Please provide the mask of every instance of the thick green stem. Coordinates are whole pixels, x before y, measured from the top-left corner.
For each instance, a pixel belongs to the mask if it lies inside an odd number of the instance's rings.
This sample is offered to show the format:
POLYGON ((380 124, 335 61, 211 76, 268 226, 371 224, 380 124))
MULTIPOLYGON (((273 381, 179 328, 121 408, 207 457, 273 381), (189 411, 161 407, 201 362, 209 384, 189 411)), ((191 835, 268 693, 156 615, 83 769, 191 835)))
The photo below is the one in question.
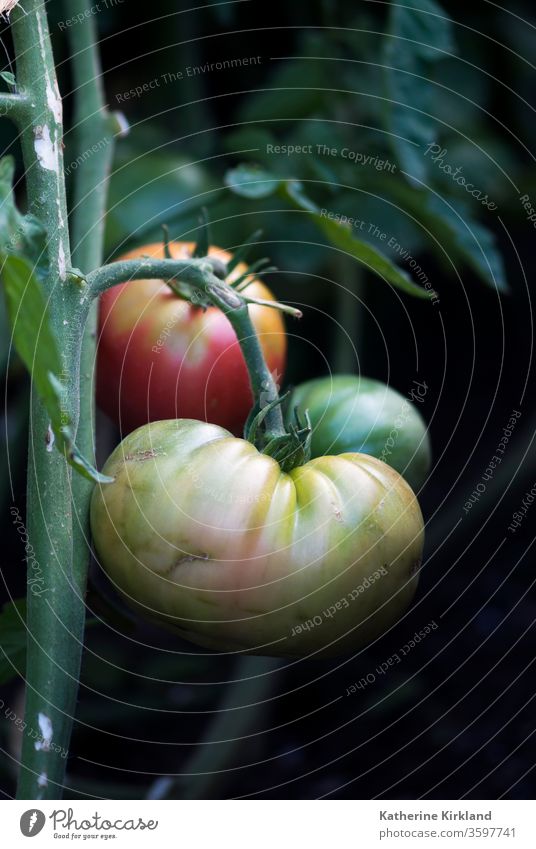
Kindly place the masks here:
MULTIPOLYGON (((77 17, 78 23, 68 29, 75 106, 73 127, 66 140, 66 173, 74 173, 70 219, 73 265, 86 273, 100 266, 103 259, 104 231, 108 182, 113 156, 114 138, 118 128, 118 118, 106 111, 102 85, 95 16, 85 14, 87 7, 86 0, 64 0, 66 17, 77 17)), ((82 335, 79 384, 80 412, 76 441, 81 453, 94 464, 94 436, 95 414, 93 383, 96 349, 97 315, 97 301, 90 306, 84 326, 78 328, 82 335)), ((90 553, 89 507, 93 484, 80 475, 73 475, 72 494, 75 513, 73 531, 73 557, 81 585, 86 584, 90 553)))
MULTIPOLYGON (((30 734, 24 735, 18 797, 29 799, 60 797, 76 699, 83 620, 81 589, 73 564, 72 551, 71 470, 63 456, 52 448, 49 420, 44 407, 34 391, 32 395, 28 469, 27 520, 30 543, 43 578, 42 585, 28 587, 28 637, 25 720, 28 728, 39 736, 37 740, 30 734)), ((13 33, 17 62, 17 84, 29 99, 27 122, 20 126, 29 208, 46 228, 49 271, 46 286, 51 324, 60 342, 63 372, 68 375, 77 359, 78 339, 72 332, 70 321, 76 295, 67 275, 70 259, 62 152, 62 107, 57 85, 44 5, 38 0, 24 0, 24 9, 19 5, 12 12, 13 33)), ((65 393, 63 409, 74 421, 77 416, 77 393, 65 393)))
MULTIPOLYGON (((97 35, 94 16, 86 16, 87 0, 65 0, 65 10, 70 16, 77 17, 79 22, 68 30, 71 51, 73 83, 75 95, 74 124, 72 131, 74 144, 67 142, 66 151, 70 161, 65 170, 74 174, 71 219, 72 247, 72 263, 86 273, 99 267, 103 258, 104 232, 108 181, 113 155, 115 137, 121 129, 120 117, 106 110, 101 81, 101 71, 97 45, 97 35)), ((78 445, 86 457, 93 453, 94 393, 90 390, 96 350, 96 318, 97 304, 93 302, 87 314, 82 345, 80 376, 80 419, 76 436, 78 445)), ((78 512, 85 510, 77 501, 78 512)))
MULTIPOLYGON (((69 16, 78 17, 79 22, 68 30, 75 101, 73 126, 66 147, 67 164, 66 171, 74 174, 71 210, 72 264, 86 273, 100 266, 102 261, 108 178, 112 162, 117 119, 106 111, 101 82, 101 70, 96 42, 97 36, 94 15, 86 15, 86 0, 65 0, 64 7, 69 16), (69 141, 72 133, 74 144, 69 141)), ((97 304, 93 304, 87 316, 82 345, 80 372, 80 420, 76 436, 79 447, 86 457, 91 457, 93 451, 94 419, 94 394, 91 388, 96 346, 97 304)), ((75 488, 85 493, 81 499, 74 498, 82 525, 86 520, 90 486, 82 479, 73 483, 75 488)))
POLYGON ((75 100, 74 123, 66 145, 67 173, 74 173, 74 182, 71 209, 72 256, 74 265, 86 273, 100 266, 102 262, 108 179, 112 163, 115 137, 124 129, 121 116, 107 111, 102 86, 102 73, 97 45, 97 34, 94 15, 87 16, 87 0, 64 0, 65 12, 79 19, 79 23, 68 29, 71 56, 73 87, 75 100), (74 145, 70 140, 71 132, 74 139, 74 145))

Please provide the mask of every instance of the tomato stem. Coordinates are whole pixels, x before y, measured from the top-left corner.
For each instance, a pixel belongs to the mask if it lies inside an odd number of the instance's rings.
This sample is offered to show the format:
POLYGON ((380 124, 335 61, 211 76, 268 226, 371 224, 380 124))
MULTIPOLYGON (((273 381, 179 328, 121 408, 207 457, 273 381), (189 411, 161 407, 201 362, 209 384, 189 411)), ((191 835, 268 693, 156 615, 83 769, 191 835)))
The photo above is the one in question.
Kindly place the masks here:
MULTIPOLYGON (((63 153, 62 101, 59 94, 45 7, 41 0, 26 0, 12 11, 12 28, 16 57, 17 95, 0 95, 0 110, 16 121, 20 133, 29 208, 46 230, 48 271, 44 286, 47 296, 49 321, 60 351, 65 392, 62 397, 62 412, 73 424, 78 443, 89 456, 93 448, 93 419, 91 383, 95 345, 95 313, 86 298, 87 286, 82 272, 72 270, 73 261, 87 272, 102 262, 103 224, 106 196, 106 180, 111 161, 113 137, 124 132, 124 121, 106 112, 101 88, 94 23, 90 16, 70 29, 74 84, 77 92, 74 137, 82 162, 76 172, 72 221, 74 256, 71 260, 63 153), (94 156, 84 155, 94 140, 94 156)), ((26 690, 25 721, 28 728, 43 736, 24 735, 17 796, 24 799, 61 799, 78 689, 85 620, 84 600, 89 554, 87 519, 91 486, 72 471, 63 454, 50 450, 50 416, 33 385, 31 402, 27 500, 27 530, 36 562, 43 575, 43 586, 36 593, 33 584, 28 587, 26 690)), ((85 12, 84 0, 67 0, 69 14, 85 12)))
MULTIPOLYGON (((33 385, 32 390, 28 465, 27 524, 34 558, 43 576, 43 587, 36 593, 28 586, 26 692, 25 719, 27 727, 43 735, 36 743, 29 733, 23 736, 18 799, 59 798, 66 765, 60 754, 68 749, 76 700, 84 620, 83 592, 73 561, 73 521, 71 497, 72 470, 60 452, 48 450, 49 416, 33 385)), ((63 145, 62 115, 45 9, 42 0, 27 0, 12 11, 12 28, 16 57, 17 83, 31 101, 27 121, 19 125, 29 207, 47 231, 48 274, 44 284, 49 301, 49 322, 61 344, 62 365, 76 380, 78 335, 65 334, 79 293, 66 272, 71 265, 62 151, 63 145)), ((64 411, 73 421, 77 421, 79 395, 77 390, 65 392, 64 411)))

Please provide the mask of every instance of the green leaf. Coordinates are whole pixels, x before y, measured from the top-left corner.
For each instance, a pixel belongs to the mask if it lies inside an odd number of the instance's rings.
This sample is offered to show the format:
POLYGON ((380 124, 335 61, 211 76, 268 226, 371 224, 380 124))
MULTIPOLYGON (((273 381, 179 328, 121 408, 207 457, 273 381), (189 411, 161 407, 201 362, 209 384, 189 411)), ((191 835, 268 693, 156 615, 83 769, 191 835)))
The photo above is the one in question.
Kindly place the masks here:
POLYGON ((217 185, 203 165, 193 163, 182 157, 140 152, 138 148, 126 142, 120 146, 119 158, 114 161, 114 170, 110 179, 108 211, 106 218, 106 232, 107 250, 117 249, 132 240, 141 243, 158 237, 160 225, 176 221, 184 222, 197 215, 202 205, 210 205, 212 201, 212 191, 217 188, 221 191, 221 182, 217 185))
POLYGON ((47 406, 56 401, 56 390, 50 379, 51 374, 59 375, 61 371, 61 363, 54 336, 49 322, 46 302, 39 282, 34 274, 28 261, 24 258, 10 253, 4 257, 2 271, 8 314, 13 334, 13 340, 16 350, 31 374, 35 385, 41 397, 47 406))
POLYGON ((2 263, 1 269, 14 346, 32 377, 33 382, 48 412, 56 446, 66 457, 69 463, 86 478, 101 483, 111 482, 111 478, 101 474, 80 454, 73 440, 70 420, 65 414, 63 401, 65 389, 60 377, 62 370, 56 339, 49 321, 47 304, 39 282, 26 258, 13 254, 5 254, 1 257, 2 263))
MULTIPOLYGON (((415 254, 426 248, 444 262, 446 257, 470 266, 486 285, 505 293, 509 291, 503 259, 497 247, 494 234, 475 217, 475 211, 468 202, 455 196, 434 192, 423 187, 417 188, 402 181, 396 181, 387 175, 380 175, 376 178, 376 190, 379 196, 387 197, 392 200, 397 211, 392 219, 395 223, 398 217, 405 218, 406 227, 402 229, 393 227, 394 235, 415 254), (410 231, 417 227, 418 240, 412 244, 413 238, 410 231), (412 229, 406 228, 411 221, 412 229)), ((378 220, 380 227, 387 227, 376 212, 371 220, 378 220)), ((366 183, 366 188, 372 188, 372 183, 366 183)), ((366 202, 363 208, 366 216, 367 206, 366 202)), ((452 266, 448 262, 448 269, 452 272, 452 266)))
POLYGON ((6 82, 10 88, 16 88, 16 83, 15 76, 10 72, 4 71, 0 73, 0 78, 6 82))
POLYGON ((239 120, 247 124, 257 121, 265 122, 290 120, 295 121, 307 117, 322 109, 326 95, 324 90, 328 85, 325 62, 300 57, 291 62, 284 61, 274 62, 275 68, 267 86, 259 91, 255 91, 248 97, 239 113, 239 120))
POLYGON ((253 154, 260 158, 263 154, 270 156, 266 152, 267 147, 271 144, 275 145, 277 141, 274 135, 267 130, 257 125, 246 125, 234 130, 225 137, 224 144, 226 149, 230 154, 235 155, 246 152, 253 154))
POLYGON ((318 206, 304 194, 300 184, 293 182, 284 183, 283 194, 297 208, 310 213, 313 221, 316 225, 328 238, 333 245, 366 265, 369 270, 374 272, 398 288, 407 293, 420 298, 425 298, 433 296, 433 291, 422 288, 412 281, 410 277, 393 263, 383 254, 367 243, 354 237, 349 227, 337 220, 328 218, 318 206))
POLYGON ((422 181, 426 177, 428 162, 424 154, 424 149, 435 142, 437 122, 434 116, 434 101, 437 96, 436 88, 431 80, 434 65, 454 50, 450 20, 440 6, 432 0, 407 0, 403 5, 392 4, 384 48, 385 82, 387 96, 391 102, 387 104, 385 112, 386 128, 391 135, 391 143, 402 169, 408 172, 409 176, 422 181))
POLYGON ((468 205, 457 199, 449 198, 447 203, 441 197, 428 193, 424 198, 420 192, 421 199, 419 209, 422 217, 428 218, 441 244, 449 255, 457 256, 468 264, 486 284, 504 293, 509 291, 503 260, 496 244, 494 234, 478 221, 471 216, 468 205))
POLYGON ((258 199, 270 196, 281 186, 281 179, 275 176, 267 170, 255 164, 248 164, 244 163, 228 171, 225 176, 225 184, 236 194, 242 197, 253 199, 258 199))
POLYGON ((26 659, 26 642, 27 634, 25 621, 26 617, 26 599, 18 599, 3 606, 0 616, 0 684, 4 684, 17 675, 24 676, 26 659))
POLYGON ((63 427, 61 431, 61 437, 58 447, 64 450, 69 464, 80 474, 87 479, 96 483, 104 484, 113 482, 114 478, 101 473, 81 454, 73 439, 71 429, 67 427, 63 427))
POLYGON ((15 252, 28 257, 40 277, 47 276, 46 230, 32 214, 21 215, 15 205, 13 190, 13 185, 15 166, 12 156, 7 156, 0 159, 0 250, 7 252, 15 252))

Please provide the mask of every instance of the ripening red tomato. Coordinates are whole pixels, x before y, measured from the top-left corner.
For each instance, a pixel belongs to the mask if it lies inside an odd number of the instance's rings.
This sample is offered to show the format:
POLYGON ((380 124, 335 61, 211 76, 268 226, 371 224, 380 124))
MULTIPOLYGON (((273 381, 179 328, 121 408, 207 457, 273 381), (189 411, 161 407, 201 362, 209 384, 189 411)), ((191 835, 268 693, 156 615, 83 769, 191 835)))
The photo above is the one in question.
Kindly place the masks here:
MULTIPOLYGON (((115 420, 124 434, 150 421, 174 418, 190 418, 217 424, 238 435, 241 430, 253 403, 246 366, 234 331, 229 321, 218 308, 203 309, 180 298, 162 280, 135 280, 120 284, 105 292, 100 301, 97 379, 97 400, 100 408, 115 420)), ((283 319, 277 309, 250 305, 250 315, 261 344, 268 367, 279 384, 285 367, 286 341, 283 319)), ((121 259, 131 259, 142 256, 164 258, 163 244, 157 243, 138 248, 124 255, 121 259)), ((249 296, 274 301, 272 293, 263 283, 255 279, 243 292, 249 296)), ((170 253, 177 259, 191 257, 193 243, 174 242, 170 246, 170 253)), ((208 254, 228 263, 232 255, 216 247, 211 247, 208 254)), ((240 263, 230 277, 230 281, 244 272, 247 268, 240 263)))

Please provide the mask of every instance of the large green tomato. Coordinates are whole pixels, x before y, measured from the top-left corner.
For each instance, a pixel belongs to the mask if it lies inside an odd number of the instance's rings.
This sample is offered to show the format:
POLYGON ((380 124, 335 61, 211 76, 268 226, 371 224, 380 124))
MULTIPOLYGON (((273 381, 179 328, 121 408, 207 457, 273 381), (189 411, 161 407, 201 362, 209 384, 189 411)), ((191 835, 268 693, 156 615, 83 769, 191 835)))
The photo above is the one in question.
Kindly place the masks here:
POLYGON ((333 655, 359 647, 389 627, 406 608, 414 594, 423 545, 423 520, 417 500, 407 483, 389 466, 369 456, 356 454, 317 458, 285 474, 275 460, 218 426, 192 420, 167 420, 151 423, 132 432, 114 451, 103 469, 115 482, 97 486, 92 499, 91 520, 94 543, 101 565, 128 601, 149 617, 170 624, 186 638, 207 648, 223 651, 243 650, 266 655, 299 656, 314 654, 333 655))
POLYGON ((288 407, 288 419, 292 420, 296 406, 302 413, 308 409, 313 430, 311 448, 312 457, 350 452, 365 453, 381 459, 403 475, 415 491, 419 490, 427 478, 431 463, 431 449, 426 424, 414 404, 423 402, 427 384, 415 382, 411 390, 412 402, 382 382, 353 375, 340 375, 312 380, 301 384, 292 391, 288 407))

